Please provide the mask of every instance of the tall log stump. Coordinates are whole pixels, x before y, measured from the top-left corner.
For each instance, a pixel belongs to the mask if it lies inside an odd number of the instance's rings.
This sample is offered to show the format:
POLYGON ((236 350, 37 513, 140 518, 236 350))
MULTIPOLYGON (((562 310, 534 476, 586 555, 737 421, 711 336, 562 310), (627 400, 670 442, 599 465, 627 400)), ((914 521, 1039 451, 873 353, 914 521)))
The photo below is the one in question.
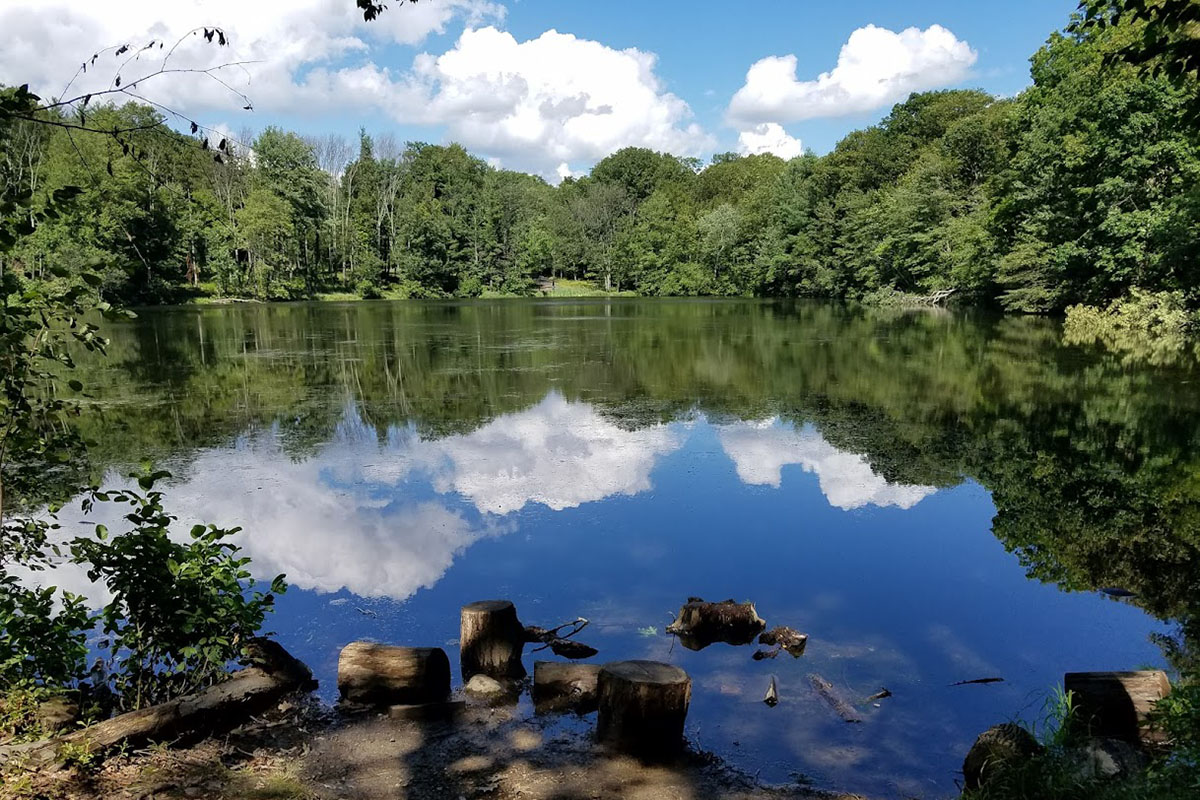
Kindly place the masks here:
POLYGON ((1074 693, 1080 721, 1088 727, 1089 734, 1096 737, 1113 738, 1134 742, 1156 743, 1162 740, 1162 734, 1151 727, 1148 717, 1157 702, 1171 692, 1169 677, 1161 670, 1141 671, 1067 673, 1064 678, 1064 690, 1074 693))
POLYGON ((526 636, 524 626, 519 622, 515 608, 511 602, 502 600, 472 602, 462 607, 460 633, 462 679, 466 682, 476 674, 483 674, 496 679, 523 678, 526 674, 521 659, 526 636))
POLYGON ((623 752, 647 758, 667 757, 678 753, 684 747, 683 731, 691 694, 691 680, 685 671, 675 666, 659 662, 636 660, 607 664, 601 668, 598 679, 598 707, 597 738, 623 752))
POLYGON ((446 700, 450 691, 450 663, 442 648, 420 648, 389 646, 366 642, 353 642, 341 650, 338 665, 338 687, 342 699, 349 702, 371 705, 415 704, 434 703, 446 700))

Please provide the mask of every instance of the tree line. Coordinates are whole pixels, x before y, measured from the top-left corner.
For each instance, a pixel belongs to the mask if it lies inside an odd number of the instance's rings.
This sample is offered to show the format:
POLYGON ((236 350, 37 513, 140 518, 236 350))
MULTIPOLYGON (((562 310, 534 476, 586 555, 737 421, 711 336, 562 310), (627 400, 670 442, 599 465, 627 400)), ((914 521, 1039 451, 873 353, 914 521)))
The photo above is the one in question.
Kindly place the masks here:
MULTIPOLYGON (((372 297, 459 297, 533 294, 561 277, 591 281, 604 290, 650 295, 809 296, 855 298, 954 291, 969 299, 1021 311, 1056 311, 1077 303, 1102 304, 1136 290, 1180 293, 1191 308, 1200 303, 1200 281, 1194 232, 1200 219, 1200 163, 1195 84, 1115 57, 1143 37, 1147 22, 1129 16, 1053 34, 1031 60, 1032 86, 1012 99, 966 89, 914 94, 874 126, 850 133, 826 156, 716 155, 709 164, 640 148, 622 149, 599 162, 588 175, 552 186, 536 176, 494 168, 457 145, 400 144, 390 137, 307 137, 273 127, 240 139, 176 132, 153 107, 135 103, 91 108, 87 127, 128 131, 122 138, 17 119, 6 123, 0 190, 45 199, 64 186, 81 186, 83 195, 64 214, 33 226, 6 257, 8 267, 40 280, 50 268, 99 271, 104 298, 121 302, 168 302, 199 293, 291 300, 333 291, 372 297)), ((42 112, 58 121, 83 123, 83 110, 42 112)))

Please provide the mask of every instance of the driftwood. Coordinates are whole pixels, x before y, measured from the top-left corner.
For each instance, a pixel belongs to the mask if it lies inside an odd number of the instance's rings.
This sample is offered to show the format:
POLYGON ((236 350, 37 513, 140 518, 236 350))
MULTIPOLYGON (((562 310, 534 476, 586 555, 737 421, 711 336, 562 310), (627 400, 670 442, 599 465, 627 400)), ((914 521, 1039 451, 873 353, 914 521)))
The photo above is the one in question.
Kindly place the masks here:
MULTIPOLYGON (((775 654, 781 649, 798 658, 804 653, 809 635, 800 633, 794 629, 786 626, 778 626, 770 630, 763 632, 758 638, 758 644, 776 647, 775 654)), ((770 655, 765 657, 775 657, 770 655)))
POLYGON ((775 676, 771 676, 769 685, 764 698, 764 703, 772 708, 779 703, 778 697, 777 684, 775 676))
POLYGON ((626 661, 608 664, 601 668, 598 679, 598 701, 599 709, 596 732, 597 738, 623 752, 649 758, 675 755, 683 748, 683 731, 691 695, 691 681, 685 671, 673 665, 650 661, 626 661))
POLYGON ((450 664, 444 651, 439 648, 417 648, 390 646, 367 642, 353 642, 341 650, 338 662, 338 688, 342 700, 352 703, 371 705, 417 704, 445 701, 450 692, 450 664))
POLYGON ((576 642, 571 638, 588 626, 588 621, 581 617, 553 628, 540 628, 536 625, 525 625, 525 641, 541 643, 541 647, 535 648, 532 652, 536 653, 549 648, 555 655, 576 660, 583 658, 590 658, 601 651, 582 642, 576 642), (570 627, 567 633, 561 632, 570 627))
POLYGON ((1150 725, 1149 715, 1158 701, 1167 696, 1171 690, 1170 682, 1165 672, 1157 670, 1142 671, 1067 673, 1064 678, 1064 690, 1073 694, 1080 719, 1092 736, 1114 738, 1132 742, 1156 743, 1162 741, 1164 735, 1150 725))
POLYGON ((766 627, 765 621, 759 617, 752 602, 738 603, 730 599, 719 603, 704 602, 701 598, 692 597, 682 607, 674 622, 666 628, 666 632, 678 636, 680 643, 690 650, 700 650, 716 642, 722 642, 734 645, 750 644, 766 627))
POLYGON ((842 697, 830 682, 816 674, 809 674, 809 680, 814 689, 823 700, 847 723, 860 723, 863 721, 853 706, 842 697))
POLYGON ((521 660, 526 637, 525 629, 520 623, 513 603, 503 600, 473 602, 462 607, 460 633, 461 672, 464 680, 481 673, 495 679, 522 678, 527 674, 521 660))
POLYGON ((881 688, 880 691, 866 698, 865 702, 873 702, 893 696, 891 691, 886 688, 881 688))
POLYGON ((574 660, 590 658, 598 654, 597 649, 583 643, 565 639, 557 639, 552 641, 548 644, 549 648, 558 656, 574 660))
POLYGON ((532 695, 536 711, 540 713, 570 710, 581 714, 596 710, 598 703, 598 680, 600 669, 599 665, 568 664, 553 662, 535 662, 532 695))
POLYGON ((951 684, 949 686, 979 685, 996 683, 1000 682, 1004 682, 1005 679, 1001 677, 985 677, 987 678, 982 678, 958 681, 951 684))
POLYGON ((28 758, 32 765, 49 765, 54 763, 65 745, 85 748, 90 752, 100 754, 122 745, 137 746, 154 741, 188 740, 237 727, 253 715, 267 710, 288 694, 298 691, 308 691, 316 687, 311 671, 274 642, 258 639, 251 648, 251 662, 257 665, 234 672, 227 680, 195 693, 167 702, 117 716, 71 733, 35 742, 0 748, 0 764, 14 757, 28 758))
POLYGON ((529 625, 524 628, 525 642, 548 644, 557 639, 571 639, 590 624, 588 619, 580 617, 570 622, 565 623, 550 629, 529 625), (562 632, 570 627, 567 633, 562 632))

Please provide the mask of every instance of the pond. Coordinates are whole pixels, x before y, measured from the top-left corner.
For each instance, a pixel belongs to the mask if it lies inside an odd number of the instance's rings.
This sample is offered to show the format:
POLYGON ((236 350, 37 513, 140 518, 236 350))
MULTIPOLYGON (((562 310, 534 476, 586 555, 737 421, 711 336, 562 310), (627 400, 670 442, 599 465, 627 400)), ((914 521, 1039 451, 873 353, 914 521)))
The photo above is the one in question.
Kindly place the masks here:
POLYGON ((167 505, 184 519, 245 528, 240 541, 262 579, 283 571, 292 585, 268 623, 282 643, 316 670, 324 699, 335 700, 337 651, 353 639, 445 647, 456 665, 459 607, 477 599, 511 598, 525 623, 547 626, 583 616, 592 622, 580 638, 601 651, 596 661, 649 657, 679 664, 695 681, 687 732, 692 743, 769 782, 797 781, 880 796, 952 797, 962 758, 977 733, 1001 720, 1041 720, 1044 699, 1066 671, 1164 666, 1200 581, 1200 410, 1195 369, 1138 367, 1102 350, 1065 346, 1054 320, 941 312, 872 311, 828 304, 634 300, 296 304, 148 310, 131 322, 110 324, 110 356, 81 366, 96 399, 85 421, 96 474, 113 484, 144 458, 172 471, 167 505), (754 648, 718 644, 693 653, 663 632, 688 596, 754 601, 769 625, 790 625, 811 635, 805 655, 754 661, 754 648), (845 724, 811 687, 811 675, 822 676, 861 711, 862 724, 845 724), (779 705, 762 703, 771 675, 779 682, 779 705), (953 686, 956 682, 993 677, 1004 682, 953 686), (885 686, 893 696, 864 703, 885 686))

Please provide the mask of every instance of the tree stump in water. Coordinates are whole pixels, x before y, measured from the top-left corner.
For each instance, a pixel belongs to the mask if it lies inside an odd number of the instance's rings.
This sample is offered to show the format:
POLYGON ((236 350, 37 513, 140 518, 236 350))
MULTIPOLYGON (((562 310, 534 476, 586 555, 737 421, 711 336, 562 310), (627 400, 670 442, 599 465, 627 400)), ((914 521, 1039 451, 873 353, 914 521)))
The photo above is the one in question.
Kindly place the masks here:
POLYGON ((338 664, 338 688, 343 700, 354 703, 386 705, 435 703, 443 701, 448 697, 450 689, 450 665, 445 652, 439 648, 418 648, 389 646, 366 642, 354 642, 342 649, 338 664))
POLYGON ((510 601, 494 600, 476 602, 463 606, 461 612, 460 640, 462 677, 465 682, 475 675, 481 673, 496 679, 522 678, 527 674, 521 661, 526 636, 524 628, 519 621, 514 605, 510 601))
POLYGON ((666 632, 678 636, 681 644, 690 650, 700 650, 716 642, 722 642, 734 645, 750 644, 766 627, 765 621, 759 617, 752 602, 738 603, 732 599, 718 603, 706 602, 699 598, 689 598, 688 602, 682 606, 676 620, 666 628, 666 632))
POLYGON ((597 738, 616 747, 620 751, 643 757, 665 757, 679 752, 683 746, 683 731, 691 693, 691 681, 686 672, 678 667, 658 662, 635 660, 608 664, 601 668, 598 679, 598 706, 597 738))
POLYGON ((1132 742, 1142 741, 1150 743, 1161 740, 1162 734, 1151 728, 1148 718, 1156 703, 1171 692, 1169 677, 1161 670, 1142 671, 1067 673, 1064 678, 1064 690, 1074 693, 1079 718, 1091 736, 1120 739, 1132 742))

